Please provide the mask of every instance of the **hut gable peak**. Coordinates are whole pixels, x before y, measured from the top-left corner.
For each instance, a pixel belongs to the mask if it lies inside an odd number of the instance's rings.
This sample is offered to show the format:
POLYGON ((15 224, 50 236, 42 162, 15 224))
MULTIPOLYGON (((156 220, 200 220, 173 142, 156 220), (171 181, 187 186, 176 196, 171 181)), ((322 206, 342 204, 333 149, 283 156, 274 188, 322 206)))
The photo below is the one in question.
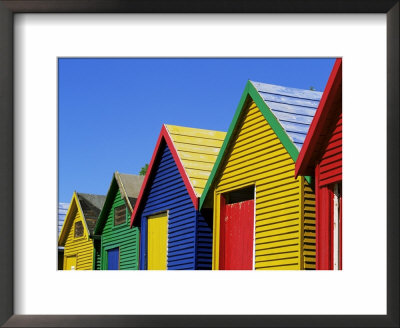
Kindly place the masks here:
POLYGON ((138 196, 140 191, 140 189, 144 179, 144 176, 120 173, 117 171, 114 176, 118 184, 121 196, 124 200, 127 206, 130 210, 132 212, 138 196))
POLYGON ((92 194, 80 193, 74 191, 61 231, 58 242, 59 246, 63 246, 65 244, 69 229, 72 227, 72 223, 75 218, 75 215, 78 210, 82 218, 84 229, 88 237, 93 234, 94 227, 95 227, 98 216, 103 205, 104 204, 105 196, 92 194))
POLYGON ((100 195, 81 193, 77 193, 77 199, 78 197, 80 207, 82 211, 83 217, 90 235, 92 235, 97 220, 104 203, 105 199, 105 195, 100 195))
POLYGON ((323 92, 293 88, 251 81, 249 82, 251 83, 266 105, 275 117, 298 150, 299 152, 301 149, 310 125, 317 109, 323 92))
POLYGON ((197 197, 201 197, 205 185, 219 152, 226 134, 225 132, 186 127, 171 125, 165 125, 167 131, 177 153, 182 166, 194 190, 197 197))
POLYGON ((164 124, 161 129, 152 157, 131 217, 131 227, 135 220, 143 199, 148 184, 151 183, 151 178, 155 171, 156 161, 159 155, 165 147, 169 148, 187 189, 193 203, 196 209, 198 208, 198 199, 201 195, 214 163, 216 159, 225 136, 224 132, 171 125, 164 124))
POLYGON ((306 137, 302 148, 297 159, 295 169, 295 176, 309 174, 313 174, 313 169, 317 158, 320 154, 324 139, 326 139, 329 128, 333 118, 339 116, 341 112, 337 109, 341 109, 342 93, 342 58, 337 58, 330 75, 318 108, 313 119, 306 137))
POLYGON ((136 202, 144 177, 138 175, 119 173, 117 170, 113 175, 107 194, 105 197, 105 201, 98 218, 96 225, 94 229, 94 234, 97 235, 101 234, 103 228, 108 216, 108 212, 111 208, 118 190, 120 191, 120 194, 130 212, 132 212, 136 202))
MULTIPOLYGON (((228 150, 241 121, 241 119, 250 101, 253 101, 280 141, 293 160, 295 162, 303 144, 308 129, 319 103, 322 93, 317 91, 292 88, 248 80, 225 138, 220 151, 208 179, 199 203, 199 209, 203 207, 205 201, 210 197, 211 189, 222 164, 224 156, 228 150)), ((306 177, 307 181, 310 182, 310 177, 306 177)))

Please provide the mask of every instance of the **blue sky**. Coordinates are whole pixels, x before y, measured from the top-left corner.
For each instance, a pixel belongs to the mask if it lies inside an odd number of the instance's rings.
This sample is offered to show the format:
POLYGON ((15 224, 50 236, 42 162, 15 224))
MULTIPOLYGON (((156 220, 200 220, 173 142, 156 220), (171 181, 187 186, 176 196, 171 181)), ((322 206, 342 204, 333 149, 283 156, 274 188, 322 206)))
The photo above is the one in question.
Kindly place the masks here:
POLYGON ((311 87, 323 92, 335 59, 272 59, 268 58, 228 59, 188 59, 134 58, 94 59, 60 58, 59 62, 58 77, 58 111, 59 126, 58 145, 59 201, 69 203, 74 190, 85 193, 106 194, 114 171, 123 173, 138 174, 142 166, 150 161, 162 124, 170 124, 223 131, 227 131, 247 81, 249 80, 291 87, 307 89, 311 87))

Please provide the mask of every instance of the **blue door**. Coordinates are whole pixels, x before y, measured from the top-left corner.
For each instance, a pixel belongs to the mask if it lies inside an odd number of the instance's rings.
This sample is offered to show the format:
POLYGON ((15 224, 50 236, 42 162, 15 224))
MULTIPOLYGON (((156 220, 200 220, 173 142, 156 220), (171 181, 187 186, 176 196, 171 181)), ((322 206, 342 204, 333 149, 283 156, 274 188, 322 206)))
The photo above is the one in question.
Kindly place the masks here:
POLYGON ((114 248, 107 251, 108 266, 108 270, 118 270, 119 268, 119 248, 114 248))

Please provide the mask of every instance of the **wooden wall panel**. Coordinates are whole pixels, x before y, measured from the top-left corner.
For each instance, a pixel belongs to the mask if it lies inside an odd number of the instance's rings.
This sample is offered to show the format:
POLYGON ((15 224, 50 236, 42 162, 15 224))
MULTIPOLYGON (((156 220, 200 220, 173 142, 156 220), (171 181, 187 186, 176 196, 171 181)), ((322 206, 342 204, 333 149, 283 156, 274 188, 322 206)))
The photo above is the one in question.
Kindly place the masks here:
POLYGON ((182 164, 189 179, 198 197, 202 195, 204 188, 226 134, 225 132, 192 128, 170 125, 165 125, 176 149, 182 164))
POLYGON ((140 214, 141 216, 141 260, 140 269, 147 269, 147 217, 158 213, 168 211, 168 237, 167 270, 176 269, 196 269, 196 231, 197 213, 169 148, 164 142, 163 148, 155 165, 155 171, 152 179, 148 181, 149 186, 143 200, 143 209, 140 214))
POLYGON ((148 257, 148 270, 166 270, 167 266, 167 250, 168 228, 168 216, 167 212, 160 214, 149 216, 147 221, 148 225, 147 245, 148 257))
POLYGON ((120 191, 115 180, 113 181, 114 186, 108 191, 114 194, 112 205, 108 212, 106 221, 102 231, 101 240, 101 269, 107 270, 106 250, 115 247, 119 247, 120 251, 119 256, 120 261, 119 270, 138 270, 139 260, 138 258, 139 254, 139 231, 138 227, 134 226, 130 229, 129 218, 131 213, 129 211, 127 206, 126 209, 126 222, 120 225, 114 226, 114 209, 125 204, 124 198, 122 199, 120 191))
MULTIPOLYGON (((88 231, 84 228, 84 235, 78 238, 74 238, 74 224, 79 221, 82 222, 82 217, 75 205, 75 209, 73 214, 74 218, 71 222, 68 228, 69 229, 65 245, 64 252, 64 263, 66 263, 66 257, 76 256, 77 258, 76 270, 92 270, 93 262, 93 240, 88 238, 88 231)), ((83 222, 84 227, 86 226, 83 222)))
POLYGON ((315 218, 316 214, 315 205, 315 194, 314 190, 308 183, 304 178, 304 211, 303 236, 304 240, 303 245, 303 251, 304 269, 308 270, 312 270, 316 269, 316 225, 315 218))
MULTIPOLYGON (((294 179, 294 162, 254 102, 251 102, 243 112, 237 133, 223 165, 216 188, 216 197, 223 193, 253 184, 256 188, 256 216, 255 239, 255 269, 299 269, 303 267, 304 261, 301 257, 302 243, 302 226, 301 184, 302 178, 294 179)), ((309 197, 305 197, 309 203, 309 197)), ((311 253, 306 254, 311 257, 311 253)))
POLYGON ((319 165, 320 183, 319 185, 321 186, 334 183, 342 180, 342 114, 341 112, 337 119, 333 124, 332 130, 330 134, 319 165))

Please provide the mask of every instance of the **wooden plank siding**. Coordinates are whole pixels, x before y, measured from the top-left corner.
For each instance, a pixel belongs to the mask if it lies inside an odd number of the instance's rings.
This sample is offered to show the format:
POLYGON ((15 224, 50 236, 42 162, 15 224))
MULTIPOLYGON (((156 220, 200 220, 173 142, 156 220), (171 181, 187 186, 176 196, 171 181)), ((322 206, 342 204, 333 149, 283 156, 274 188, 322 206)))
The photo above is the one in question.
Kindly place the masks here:
POLYGON ((135 203, 143 180, 142 176, 127 174, 123 174, 116 171, 113 175, 109 189, 103 206, 94 230, 95 263, 93 268, 96 270, 109 270, 108 265, 109 263, 108 258, 109 250, 119 248, 113 253, 115 256, 110 263, 116 266, 112 269, 127 270, 138 270, 139 266, 139 227, 130 227, 130 216, 135 203), (118 259, 118 267, 116 262, 118 259))
POLYGON ((303 251, 304 269, 309 270, 315 270, 316 266, 316 223, 315 192, 311 185, 304 179, 302 179, 304 186, 304 193, 303 212, 304 210, 303 219, 303 251))
POLYGON ((69 230, 68 232, 64 248, 64 271, 67 257, 76 256, 77 262, 76 266, 76 270, 92 270, 93 260, 93 243, 91 239, 89 239, 88 231, 87 230, 81 214, 77 207, 75 201, 74 203, 71 215, 73 218, 72 220, 68 220, 68 227, 64 227, 69 230), (84 235, 78 238, 74 238, 74 226, 76 222, 82 222, 84 229, 84 235))
POLYGON ((312 268, 315 263, 312 258, 315 253, 315 237, 313 230, 315 217, 312 191, 308 184, 303 177, 294 179, 294 161, 281 142, 253 100, 247 102, 242 112, 234 134, 232 138, 216 183, 214 198, 214 230, 218 231, 215 235, 213 249, 214 255, 213 268, 217 270, 218 264, 219 202, 220 195, 234 190, 253 185, 255 186, 255 251, 254 266, 256 270, 264 269, 268 270, 275 269, 279 270, 312 268), (306 248, 303 244, 303 235, 310 244, 306 248))
POLYGON ((93 258, 94 252, 92 236, 92 231, 93 227, 96 222, 99 211, 104 201, 104 196, 100 195, 88 194, 74 192, 62 227, 58 242, 58 246, 64 246, 64 270, 74 262, 75 270, 92 270, 93 264, 93 258), (78 222, 80 225, 80 229, 83 233, 83 235, 75 238, 75 226, 78 222), (73 258, 76 257, 76 264, 73 258), (68 265, 66 259, 69 258, 68 265))
POLYGON ((171 125, 163 125, 147 172, 135 206, 132 213, 131 226, 140 226, 141 232, 140 257, 140 269, 148 269, 147 247, 148 243, 148 218, 156 214, 167 213, 168 221, 167 258, 167 270, 182 270, 211 269, 212 255, 212 211, 206 210, 202 213, 198 211, 198 202, 225 136, 224 132, 191 128, 171 125))
POLYGON ((195 269, 196 227, 196 211, 168 146, 164 143, 158 160, 156 164, 154 175, 145 198, 142 212, 141 213, 141 269, 147 269, 147 217, 161 212, 168 211, 167 269, 195 269))
POLYGON ((342 243, 342 233, 341 229, 342 221, 342 59, 338 58, 335 62, 316 113, 311 125, 303 146, 296 162, 295 171, 296 176, 315 175, 315 197, 313 201, 315 205, 315 269, 321 270, 341 269, 342 243), (339 224, 335 232, 335 212, 338 216, 339 224), (339 214, 335 204, 335 197, 339 203, 339 214), (338 239, 334 238, 336 232, 338 239))
POLYGON ((101 270, 101 240, 94 240, 93 242, 94 248, 94 252, 93 257, 94 255, 93 264, 93 270, 101 270))
POLYGON ((197 197, 201 196, 210 173, 226 134, 224 132, 184 127, 170 125, 166 125, 166 128, 171 138, 187 175, 196 193, 197 197))
POLYGON ((108 212, 101 236, 101 262, 100 266, 102 270, 107 270, 107 257, 106 253, 108 249, 119 247, 120 249, 120 264, 119 266, 120 270, 138 270, 138 249, 139 231, 138 227, 134 227, 130 228, 129 223, 129 219, 130 213, 128 207, 126 207, 126 222, 114 227, 114 212, 116 207, 123 205, 125 205, 125 200, 121 198, 121 193, 116 182, 115 185, 111 190, 112 196, 112 204, 108 212))
POLYGON ((207 270, 211 269, 212 257, 212 211, 205 210, 201 212, 201 213, 197 211, 197 226, 196 230, 197 234, 196 245, 196 259, 197 263, 196 270, 207 270))
POLYGON ((342 180, 342 112, 336 117, 336 121, 332 121, 332 129, 327 136, 327 143, 324 150, 322 151, 322 155, 319 164, 319 174, 320 180, 319 185, 321 186, 337 182, 342 180))

